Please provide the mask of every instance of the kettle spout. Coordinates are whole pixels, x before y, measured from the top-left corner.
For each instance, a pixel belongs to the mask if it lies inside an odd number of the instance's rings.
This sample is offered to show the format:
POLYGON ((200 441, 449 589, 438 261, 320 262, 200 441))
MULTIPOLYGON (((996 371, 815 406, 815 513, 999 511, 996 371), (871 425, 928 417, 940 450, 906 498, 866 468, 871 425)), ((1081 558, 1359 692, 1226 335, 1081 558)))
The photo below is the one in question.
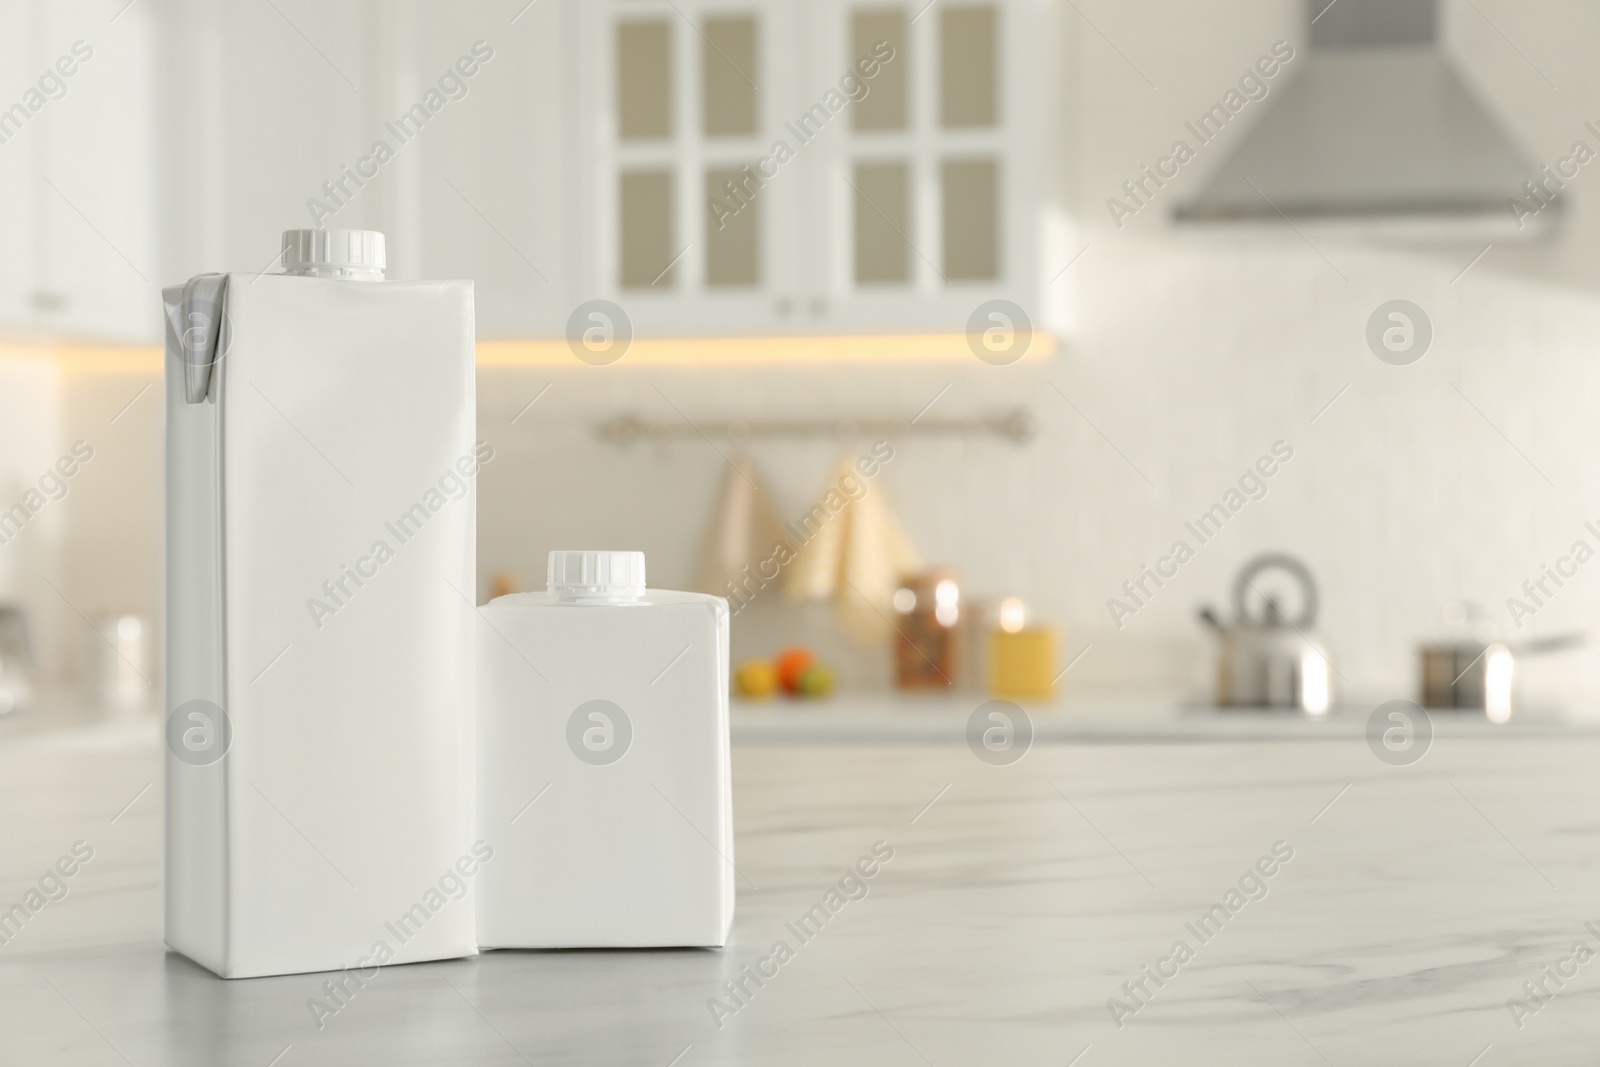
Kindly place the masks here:
POLYGON ((1211 606, 1207 605, 1201 607, 1198 612, 1198 618, 1220 636, 1226 636, 1227 630, 1211 606))

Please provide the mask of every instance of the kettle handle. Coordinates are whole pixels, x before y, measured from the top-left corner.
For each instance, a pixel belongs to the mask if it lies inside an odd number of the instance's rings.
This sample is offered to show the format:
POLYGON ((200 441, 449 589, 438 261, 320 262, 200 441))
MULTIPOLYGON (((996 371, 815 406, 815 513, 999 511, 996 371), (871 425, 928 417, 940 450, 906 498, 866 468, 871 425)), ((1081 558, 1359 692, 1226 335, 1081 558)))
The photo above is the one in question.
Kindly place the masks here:
POLYGON ((1251 560, 1243 569, 1236 580, 1234 591, 1234 604, 1237 621, 1243 622, 1247 619, 1246 606, 1247 593, 1253 589, 1252 579, 1264 571, 1275 569, 1283 571, 1293 576, 1301 586, 1303 604, 1300 616, 1290 624, 1298 629, 1310 629, 1315 621, 1318 605, 1317 589, 1309 569, 1300 560, 1283 553, 1264 553, 1251 560))

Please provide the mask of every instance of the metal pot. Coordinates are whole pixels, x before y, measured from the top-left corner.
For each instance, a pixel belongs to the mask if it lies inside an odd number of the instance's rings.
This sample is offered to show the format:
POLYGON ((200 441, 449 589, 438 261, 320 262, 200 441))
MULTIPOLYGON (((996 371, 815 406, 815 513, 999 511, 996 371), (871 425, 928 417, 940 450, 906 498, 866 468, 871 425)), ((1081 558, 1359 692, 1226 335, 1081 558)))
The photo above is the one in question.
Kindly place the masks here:
POLYGON ((1582 632, 1574 632, 1537 640, 1513 644, 1465 640, 1424 645, 1419 648, 1422 705, 1426 708, 1483 710, 1492 721, 1503 722, 1510 718, 1512 703, 1512 684, 1516 657, 1560 651, 1585 645, 1588 637, 1582 632))
POLYGON ((1251 560, 1236 578, 1233 593, 1235 622, 1225 626, 1210 607, 1202 608, 1199 616, 1220 635, 1217 700, 1221 706, 1297 709, 1310 714, 1323 714, 1331 703, 1330 665, 1325 649, 1311 633, 1318 606, 1316 586, 1306 565, 1282 553, 1266 553, 1251 560), (1295 617, 1286 616, 1274 598, 1261 594, 1253 580, 1270 569, 1285 572, 1296 580, 1301 590, 1301 609, 1295 617), (1247 604, 1252 591, 1265 602, 1260 612, 1253 617, 1247 604))
POLYGON ((21 606, 0 603, 0 715, 29 706, 34 696, 34 664, 27 619, 21 606))

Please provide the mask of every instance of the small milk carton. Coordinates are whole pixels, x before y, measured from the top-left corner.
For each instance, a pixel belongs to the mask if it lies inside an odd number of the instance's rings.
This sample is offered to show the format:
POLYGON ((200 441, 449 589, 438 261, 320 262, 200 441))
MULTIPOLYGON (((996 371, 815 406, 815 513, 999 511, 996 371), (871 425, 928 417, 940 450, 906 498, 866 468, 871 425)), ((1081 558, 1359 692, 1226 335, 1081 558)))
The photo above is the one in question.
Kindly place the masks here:
POLYGON ((479 835, 493 848, 495 859, 479 875, 479 939, 484 948, 724 946, 734 907, 734 869, 728 724, 729 610, 722 597, 646 588, 642 552, 551 552, 547 592, 499 596, 479 612, 479 835))

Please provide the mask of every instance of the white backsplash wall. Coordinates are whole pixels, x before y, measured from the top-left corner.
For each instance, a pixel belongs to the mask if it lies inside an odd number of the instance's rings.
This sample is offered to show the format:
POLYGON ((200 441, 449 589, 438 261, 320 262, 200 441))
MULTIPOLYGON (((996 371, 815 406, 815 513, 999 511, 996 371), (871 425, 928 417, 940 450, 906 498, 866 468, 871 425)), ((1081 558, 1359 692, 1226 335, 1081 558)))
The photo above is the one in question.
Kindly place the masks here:
MULTIPOLYGON (((1320 581, 1324 614, 1318 622, 1349 695, 1371 699, 1413 695, 1416 642, 1443 635, 1442 606, 1460 597, 1479 601, 1508 638, 1594 624, 1600 584, 1582 572, 1518 631, 1505 601, 1582 534, 1582 521, 1595 517, 1597 429, 1590 413, 1600 395, 1600 372, 1592 357, 1600 304, 1591 296, 1554 292, 1477 268, 1452 285, 1465 260, 1371 252, 1324 240, 1322 249, 1351 280, 1346 284, 1311 250, 1279 242, 1192 254, 1130 242, 1104 248, 1115 269, 1090 278, 1082 364, 1063 371, 1094 395, 1115 398, 1105 420, 1122 419, 1124 439, 1105 429, 1158 486, 1157 492, 1137 481, 1101 507, 1109 535, 1095 568, 1107 593, 1165 547, 1277 439, 1290 443, 1296 455, 1271 479, 1267 497, 1250 504, 1110 641, 1128 646, 1189 630, 1195 598, 1223 597, 1232 571, 1256 550, 1281 549, 1303 557, 1320 581), (1372 308, 1395 296, 1414 300, 1434 321, 1433 345, 1421 362, 1402 368, 1379 362, 1366 347, 1363 330, 1372 308)), ((1595 696, 1594 656, 1581 654, 1521 663, 1525 696, 1576 703, 1595 696)))
MULTIPOLYGON (((89 665, 104 658, 106 644, 89 622, 107 613, 133 612, 159 622, 161 608, 163 411, 159 378, 141 370, 69 369, 42 358, 0 360, 0 510, 11 507, 81 441, 74 472, 17 536, 0 546, 0 601, 18 599, 29 613, 41 673, 52 686, 84 683, 89 665)), ((159 626, 148 678, 159 686, 159 626)))
MULTIPOLYGON (((154 622, 159 620, 162 602, 164 500, 162 467, 164 440, 163 384, 159 378, 141 371, 111 372, 67 374, 64 381, 68 399, 62 428, 68 445, 80 439, 95 450, 93 460, 82 467, 69 496, 63 501, 64 555, 72 566, 61 575, 62 590, 86 616, 131 612, 154 622)), ((108 649, 100 636, 90 631, 83 619, 73 612, 67 614, 64 668, 81 681, 92 664, 103 660, 108 649)), ((154 688, 160 686, 161 632, 158 624, 151 632, 147 652, 149 666, 141 668, 154 688)))

